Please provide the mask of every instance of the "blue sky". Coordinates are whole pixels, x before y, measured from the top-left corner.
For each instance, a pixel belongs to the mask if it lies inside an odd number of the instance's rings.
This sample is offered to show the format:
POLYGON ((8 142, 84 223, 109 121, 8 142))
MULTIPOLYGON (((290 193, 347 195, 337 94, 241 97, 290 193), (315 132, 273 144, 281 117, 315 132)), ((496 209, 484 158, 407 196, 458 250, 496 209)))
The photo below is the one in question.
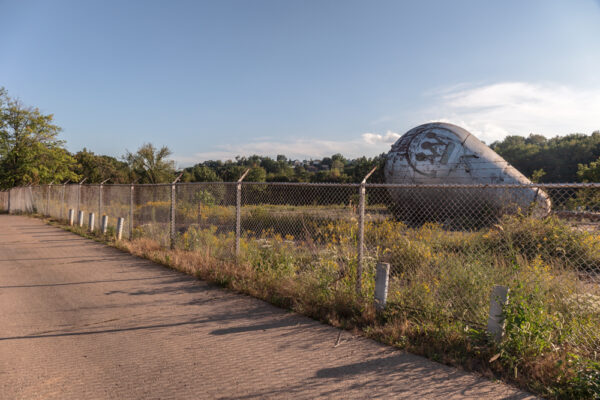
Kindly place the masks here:
POLYGON ((0 0, 0 83, 11 95, 54 115, 71 152, 86 147, 94 152, 118 156, 147 142, 170 146, 180 167, 208 159, 227 159, 239 155, 274 155, 283 153, 294 158, 316 158, 340 152, 348 156, 373 155, 388 151, 392 142, 409 129, 427 121, 442 120, 460 124, 488 143, 510 134, 539 133, 549 137, 575 132, 589 133, 600 128, 600 2, 596 0, 464 1, 280 1, 58 1, 0 0))

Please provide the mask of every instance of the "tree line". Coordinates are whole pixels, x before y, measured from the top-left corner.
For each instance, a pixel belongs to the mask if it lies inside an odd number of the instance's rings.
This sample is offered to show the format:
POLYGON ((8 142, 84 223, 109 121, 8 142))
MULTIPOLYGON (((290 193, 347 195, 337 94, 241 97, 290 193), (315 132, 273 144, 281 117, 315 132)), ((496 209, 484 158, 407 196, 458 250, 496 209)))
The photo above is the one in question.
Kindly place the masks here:
MULTIPOLYGON (((180 174, 182 182, 227 182, 236 181, 246 169, 251 169, 244 181, 257 182, 333 182, 342 183, 359 182, 374 166, 378 167, 368 182, 377 183, 384 182, 383 169, 385 162, 385 153, 372 158, 364 157, 349 159, 340 154, 313 160, 293 160, 279 154, 275 159, 263 156, 238 157, 229 161, 211 160, 178 170, 174 161, 169 159, 171 152, 167 146, 157 147, 149 143, 144 144, 134 152, 127 151, 120 158, 97 154, 87 149, 72 153, 64 149, 65 142, 58 138, 61 128, 55 124, 51 114, 45 115, 36 108, 26 106, 16 99, 10 97, 5 89, 0 87, 0 185, 2 189, 30 184, 78 182, 85 177, 87 183, 99 183, 107 180, 111 183, 162 183, 171 182, 180 174)), ((600 182, 600 130, 589 135, 575 134, 548 139, 541 135, 519 136, 509 136, 502 140, 493 143, 489 146, 525 175, 537 182, 600 182)))

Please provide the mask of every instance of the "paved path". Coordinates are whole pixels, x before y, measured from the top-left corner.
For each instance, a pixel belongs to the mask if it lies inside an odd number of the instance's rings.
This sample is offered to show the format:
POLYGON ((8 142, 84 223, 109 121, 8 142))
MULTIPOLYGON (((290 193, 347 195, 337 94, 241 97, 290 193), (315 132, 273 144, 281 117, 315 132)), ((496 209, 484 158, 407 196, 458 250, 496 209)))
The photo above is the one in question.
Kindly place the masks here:
POLYGON ((210 398, 233 399, 290 398, 428 398, 525 399, 527 395, 507 386, 489 381, 343 332, 337 346, 339 330, 277 308, 260 301, 213 287, 206 283, 26 217, 0 215, 0 399, 195 399, 210 398))

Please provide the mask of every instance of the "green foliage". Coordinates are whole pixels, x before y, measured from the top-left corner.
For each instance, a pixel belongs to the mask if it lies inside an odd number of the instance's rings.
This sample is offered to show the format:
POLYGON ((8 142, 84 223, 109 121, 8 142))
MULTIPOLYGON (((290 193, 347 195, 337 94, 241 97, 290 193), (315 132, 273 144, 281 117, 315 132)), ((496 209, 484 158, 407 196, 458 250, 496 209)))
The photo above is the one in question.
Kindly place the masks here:
POLYGON ((172 154, 166 145, 159 149, 150 143, 146 143, 139 148, 136 153, 127 152, 124 158, 129 168, 130 179, 133 181, 136 180, 140 183, 148 183, 152 184, 159 183, 168 183, 173 181, 175 177, 175 162, 166 158, 172 154))
POLYGON ((519 136, 508 136, 501 141, 494 142, 490 147, 526 176, 532 176, 536 170, 544 169, 543 182, 575 182, 578 178, 578 165, 590 163, 600 157, 600 131, 596 131, 590 135, 574 134, 548 139, 540 135, 531 135, 527 138, 519 136))
POLYGON ((541 167, 540 169, 534 170, 531 177, 531 181, 535 183, 539 183, 541 180, 541 179, 546 173, 541 167))
POLYGON ((183 179, 184 182, 217 182, 221 180, 214 170, 204 165, 196 165, 195 167, 189 168, 184 171, 190 174, 183 179))
POLYGON ((551 350, 553 346, 562 345, 565 332, 555 328, 564 326, 565 322, 560 313, 551 313, 541 288, 536 286, 529 288, 520 281, 511 289, 509 303, 504 307, 505 327, 505 337, 501 343, 502 359, 509 364, 511 369, 520 364, 525 360, 538 357, 551 350))
POLYGON ((246 182, 265 182, 266 178, 266 173, 265 169, 259 166, 255 166, 257 167, 252 167, 248 173, 245 179, 246 182))
POLYGON ((215 205, 215 198, 213 194, 209 191, 207 190, 200 190, 195 193, 193 197, 193 202, 204 206, 211 206, 215 205))
POLYGON ((379 183, 383 182, 383 166, 385 162, 385 154, 372 158, 363 157, 352 160, 348 160, 340 154, 335 154, 331 157, 326 157, 321 160, 299 161, 290 160, 285 155, 278 155, 276 159, 254 155, 249 157, 236 157, 234 161, 206 161, 185 169, 187 181, 207 182, 222 181, 231 182, 237 180, 246 169, 252 168, 245 181, 250 182, 342 182, 360 182, 364 177, 374 166, 379 166, 376 172, 368 182, 379 183), (201 175, 198 171, 204 171, 201 175))
POLYGON ((28 184, 40 184, 54 182, 58 183, 68 179, 77 180, 80 176, 74 171, 75 165, 75 160, 63 147, 63 142, 57 138, 60 128, 53 123, 53 115, 44 115, 36 108, 25 107, 17 100, 10 98, 4 89, 0 87, 0 187, 6 188, 28 184))
POLYGON ((74 171, 79 175, 87 178, 86 183, 99 183, 109 179, 109 183, 130 183, 130 178, 127 169, 127 164, 112 157, 104 155, 97 155, 85 148, 74 155, 77 162, 74 171))
POLYGON ((600 182, 600 156, 597 160, 593 161, 588 164, 579 164, 578 166, 577 175, 579 179, 583 182, 600 182))
POLYGON ((569 353, 566 361, 559 363, 563 372, 559 378, 561 386, 555 390, 558 396, 567 399, 600 399, 600 362, 587 359, 575 354, 569 353))

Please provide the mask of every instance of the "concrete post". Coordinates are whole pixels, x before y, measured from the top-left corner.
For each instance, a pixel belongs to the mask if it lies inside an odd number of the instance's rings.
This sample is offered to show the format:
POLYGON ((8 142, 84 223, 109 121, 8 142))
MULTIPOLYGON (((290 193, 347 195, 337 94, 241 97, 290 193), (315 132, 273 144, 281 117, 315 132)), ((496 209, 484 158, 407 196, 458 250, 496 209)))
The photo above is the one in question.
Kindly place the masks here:
POLYGON ((99 194, 98 215, 101 217, 103 214, 103 189, 104 183, 111 179, 110 178, 103 181, 99 184, 99 194))
POLYGON ((356 288, 356 293, 360 296, 362 292, 363 261, 364 255, 364 219, 365 209, 366 187, 366 181, 373 173, 377 167, 374 167, 364 178, 360 184, 359 193, 359 204, 358 227, 358 244, 357 265, 356 288))
POLYGON ((83 218, 84 220, 84 214, 83 210, 79 210, 78 213, 78 225, 79 227, 83 227, 83 222, 84 224, 83 218))
POLYGON ((106 234, 107 233, 108 223, 108 217, 107 215, 103 215, 101 219, 101 232, 102 234, 106 234))
POLYGON ((88 221, 89 231, 92 232, 94 231, 95 226, 95 215, 92 211, 92 213, 89 213, 89 217, 88 221))
POLYGON ((497 285, 493 287, 490 299, 490 305, 488 322, 487 326, 487 330, 494 340, 498 343, 503 339, 505 324, 503 310, 504 306, 508 303, 509 287, 497 285))
POLYGON ((387 299, 389 281, 390 263, 378 263, 376 269, 375 292, 375 306, 378 311, 383 311, 386 305, 387 299))
POLYGON ((122 238, 122 234, 124 222, 124 218, 120 217, 118 219, 117 226, 117 230, 116 234, 117 236, 117 240, 121 240, 122 238))
POLYGON ((69 209, 68 212, 68 217, 69 225, 72 226, 74 225, 74 209, 69 209))
POLYGON ((242 184, 242 180, 246 177, 250 170, 251 169, 247 169, 237 181, 236 192, 236 222, 235 235, 236 233, 235 242, 235 256, 238 257, 240 252, 241 225, 241 206, 242 184))

